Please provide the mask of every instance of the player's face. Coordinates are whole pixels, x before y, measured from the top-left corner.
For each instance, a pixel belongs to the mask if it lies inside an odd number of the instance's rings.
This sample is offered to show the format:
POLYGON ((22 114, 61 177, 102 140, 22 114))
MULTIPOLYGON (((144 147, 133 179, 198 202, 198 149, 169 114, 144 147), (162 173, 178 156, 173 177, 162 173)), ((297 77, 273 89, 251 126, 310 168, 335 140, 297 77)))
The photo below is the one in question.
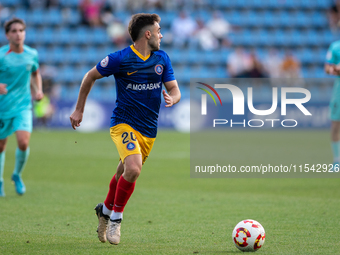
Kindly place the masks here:
POLYGON ((160 44, 162 36, 163 37, 160 31, 160 26, 156 21, 155 23, 151 29, 151 37, 149 41, 149 45, 152 51, 156 51, 160 49, 160 44))
POLYGON ((13 23, 10 28, 10 29, 6 35, 7 38, 10 44, 17 46, 23 45, 25 38, 25 31, 24 26, 20 23, 13 23))

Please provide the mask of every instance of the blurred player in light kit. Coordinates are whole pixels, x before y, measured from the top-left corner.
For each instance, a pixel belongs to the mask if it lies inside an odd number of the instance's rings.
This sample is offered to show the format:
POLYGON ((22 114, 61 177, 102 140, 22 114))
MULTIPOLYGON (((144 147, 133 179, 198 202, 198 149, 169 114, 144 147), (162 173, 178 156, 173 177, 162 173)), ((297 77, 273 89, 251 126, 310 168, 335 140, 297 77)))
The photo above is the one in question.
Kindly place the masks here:
POLYGON ((7 138, 15 131, 18 146, 15 153, 15 167, 12 176, 12 180, 15 184, 16 192, 21 195, 26 192, 26 188, 22 180, 21 175, 29 155, 29 143, 32 130, 32 106, 31 99, 40 100, 43 98, 41 73, 39 73, 38 54, 36 50, 24 45, 26 25, 22 19, 14 18, 5 23, 5 32, 9 44, 0 48, 0 196, 5 196, 3 174, 5 162, 5 153, 7 138))
POLYGON ((116 82, 116 90, 117 94, 116 105, 111 118, 110 132, 111 137, 117 148, 120 158, 116 173, 111 180, 108 193, 104 203, 99 203, 95 209, 99 221, 97 230, 99 240, 105 243, 107 239, 111 244, 118 244, 120 240, 120 230, 124 208, 134 190, 135 183, 152 148, 157 134, 157 123, 162 94, 168 108, 179 102, 181 96, 168 55, 163 51, 159 50, 162 36, 160 29, 160 17, 156 14, 140 14, 132 15, 128 30, 134 44, 124 49, 108 55, 85 75, 82 82, 75 110, 70 117, 71 123, 74 129, 79 126, 82 120, 86 99, 95 81, 106 76, 114 75, 116 82), (167 91, 161 90, 163 82, 167 91))
MULTIPOLYGON (((333 161, 334 165, 338 170, 340 159, 340 78, 337 76, 333 89, 332 97, 330 103, 330 117, 332 122, 331 125, 331 140, 333 155, 333 161)), ((340 41, 336 41, 331 44, 327 52, 325 68, 326 73, 333 75, 340 76, 340 41)))

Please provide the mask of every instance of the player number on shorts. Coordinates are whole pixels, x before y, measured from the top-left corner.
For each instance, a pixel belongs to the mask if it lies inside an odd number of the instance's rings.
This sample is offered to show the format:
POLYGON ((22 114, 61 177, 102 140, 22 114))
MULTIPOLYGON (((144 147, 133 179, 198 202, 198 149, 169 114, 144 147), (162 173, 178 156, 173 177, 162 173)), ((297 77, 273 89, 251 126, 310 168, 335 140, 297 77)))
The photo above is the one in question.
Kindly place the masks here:
POLYGON ((132 141, 136 141, 136 137, 133 132, 127 133, 129 132, 124 132, 121 137, 123 138, 122 142, 124 143, 122 144, 125 144, 129 142, 131 138, 132 141))

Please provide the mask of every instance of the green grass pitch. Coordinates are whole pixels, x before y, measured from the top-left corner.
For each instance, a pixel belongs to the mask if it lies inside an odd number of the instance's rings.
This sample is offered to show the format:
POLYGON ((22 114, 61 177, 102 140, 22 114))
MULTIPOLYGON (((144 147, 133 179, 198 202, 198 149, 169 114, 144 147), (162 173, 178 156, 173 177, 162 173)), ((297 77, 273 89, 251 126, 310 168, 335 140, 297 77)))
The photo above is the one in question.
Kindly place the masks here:
MULTIPOLYGON (((105 199, 109 183, 118 161, 116 149, 107 132, 84 134, 72 131, 58 131, 42 132, 36 131, 32 133, 31 146, 31 154, 23 176, 28 192, 23 196, 16 195, 10 179, 14 164, 15 136, 10 137, 6 153, 6 160, 4 177, 6 197, 0 199, 0 254, 210 254, 241 254, 232 243, 231 234, 234 227, 241 220, 250 218, 259 221, 266 229, 266 242, 256 254, 339 254, 340 179, 289 179, 259 178, 255 179, 199 178, 190 178, 190 135, 167 131, 160 131, 152 152, 143 169, 134 193, 125 209, 121 242, 118 246, 98 242, 96 233, 97 221, 93 207, 105 199)), ((315 131, 277 132, 279 137, 296 141, 295 145, 290 144, 286 150, 300 145, 305 140, 304 155, 315 155, 317 150, 328 156, 324 159, 331 161, 331 151, 329 143, 329 130, 315 131), (314 137, 311 143, 310 137, 314 137)), ((245 139, 245 132, 232 132, 231 141, 236 140, 247 145, 252 144, 251 136, 245 139)), ((263 150, 273 148, 273 140, 267 139, 260 144, 263 150)), ((244 155, 244 162, 251 165, 253 158, 244 155)), ((226 147, 226 155, 234 157, 232 148, 226 147)))

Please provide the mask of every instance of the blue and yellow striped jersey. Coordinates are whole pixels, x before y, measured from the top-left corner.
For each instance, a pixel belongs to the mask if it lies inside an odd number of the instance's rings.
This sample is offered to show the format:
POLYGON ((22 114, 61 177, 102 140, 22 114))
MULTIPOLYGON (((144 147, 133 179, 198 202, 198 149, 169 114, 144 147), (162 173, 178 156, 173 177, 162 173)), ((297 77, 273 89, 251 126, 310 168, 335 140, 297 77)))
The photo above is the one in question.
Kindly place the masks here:
POLYGON ((151 138, 156 137, 158 116, 161 102, 162 83, 175 80, 170 60, 167 54, 163 50, 155 51, 146 57, 142 56, 132 45, 120 51, 110 54, 97 64, 96 68, 102 76, 107 76, 114 75, 116 82, 116 89, 117 95, 116 104, 111 119, 111 127, 121 123, 126 123, 144 135, 151 138))

